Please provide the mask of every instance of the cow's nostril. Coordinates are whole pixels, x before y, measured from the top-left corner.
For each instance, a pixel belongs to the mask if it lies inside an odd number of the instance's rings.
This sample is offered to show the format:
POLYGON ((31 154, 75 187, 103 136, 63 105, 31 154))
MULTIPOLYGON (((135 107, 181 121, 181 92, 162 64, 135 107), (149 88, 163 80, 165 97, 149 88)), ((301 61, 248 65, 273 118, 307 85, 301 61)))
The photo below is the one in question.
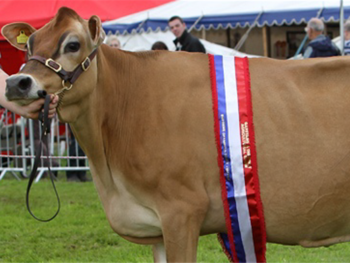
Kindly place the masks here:
POLYGON ((26 78, 23 78, 19 81, 18 86, 20 89, 25 90, 29 88, 30 88, 32 82, 31 78, 27 77, 24 77, 26 78))

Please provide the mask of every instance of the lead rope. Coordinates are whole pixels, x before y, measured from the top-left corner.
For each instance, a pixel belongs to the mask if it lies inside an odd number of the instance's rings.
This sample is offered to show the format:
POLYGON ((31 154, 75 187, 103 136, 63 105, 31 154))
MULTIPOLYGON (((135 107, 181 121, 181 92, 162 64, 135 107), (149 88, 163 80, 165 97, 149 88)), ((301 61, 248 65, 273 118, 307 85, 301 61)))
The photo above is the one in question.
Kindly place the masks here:
MULTIPOLYGON (((57 210, 53 216, 47 219, 43 219, 36 217, 33 213, 30 208, 29 201, 29 196, 31 187, 33 182, 36 177, 37 171, 41 158, 42 145, 44 141, 48 142, 48 135, 50 132, 50 126, 51 120, 48 118, 50 101, 51 100, 50 95, 47 95, 45 91, 38 92, 39 97, 45 98, 44 109, 44 113, 39 113, 39 118, 42 122, 42 130, 41 139, 38 148, 36 149, 35 160, 32 171, 29 178, 26 195, 26 204, 28 211, 32 217, 39 221, 44 222, 48 222, 54 219, 58 214, 60 210, 60 201, 58 193, 55 185, 53 176, 50 168, 49 161, 47 167, 48 167, 49 175, 52 184, 57 200, 57 210)), ((49 153, 49 150, 46 151, 49 153)))

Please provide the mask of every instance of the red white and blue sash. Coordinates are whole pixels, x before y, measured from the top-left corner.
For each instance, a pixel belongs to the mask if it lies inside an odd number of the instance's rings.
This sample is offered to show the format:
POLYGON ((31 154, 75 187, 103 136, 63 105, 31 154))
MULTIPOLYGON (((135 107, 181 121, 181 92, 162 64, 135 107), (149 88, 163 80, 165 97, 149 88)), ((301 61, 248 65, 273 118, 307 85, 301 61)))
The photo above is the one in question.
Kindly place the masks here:
POLYGON ((220 178, 226 222, 227 232, 219 234, 220 241, 230 261, 235 262, 265 262, 266 240, 265 225, 259 187, 254 134, 251 98, 249 69, 247 58, 215 56, 209 54, 213 100, 213 105, 215 121, 215 130, 218 153, 218 162, 220 169, 220 178))

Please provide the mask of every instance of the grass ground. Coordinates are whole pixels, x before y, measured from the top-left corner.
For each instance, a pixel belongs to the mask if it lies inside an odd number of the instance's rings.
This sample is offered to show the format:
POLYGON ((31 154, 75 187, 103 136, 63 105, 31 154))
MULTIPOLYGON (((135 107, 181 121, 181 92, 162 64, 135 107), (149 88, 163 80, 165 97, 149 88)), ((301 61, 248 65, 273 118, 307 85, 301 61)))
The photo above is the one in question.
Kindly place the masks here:
MULTIPOLYGON (((61 200, 61 211, 57 218, 48 223, 41 223, 33 219, 26 210, 25 202, 26 180, 20 181, 5 179, 0 181, 0 262, 152 262, 151 247, 133 244, 124 240, 112 231, 106 219, 95 189, 93 183, 68 183, 62 180, 56 183, 61 200)), ((284 246, 272 244, 267 244, 267 262, 350 262, 350 243, 332 246, 328 248, 306 249, 296 246, 284 246)), ((56 201, 49 180, 44 179, 33 187, 31 197, 31 204, 33 212, 40 217, 50 217, 56 210, 56 201)), ((229 262, 222 251, 215 235, 209 236, 201 237, 198 252, 198 262, 229 262)))

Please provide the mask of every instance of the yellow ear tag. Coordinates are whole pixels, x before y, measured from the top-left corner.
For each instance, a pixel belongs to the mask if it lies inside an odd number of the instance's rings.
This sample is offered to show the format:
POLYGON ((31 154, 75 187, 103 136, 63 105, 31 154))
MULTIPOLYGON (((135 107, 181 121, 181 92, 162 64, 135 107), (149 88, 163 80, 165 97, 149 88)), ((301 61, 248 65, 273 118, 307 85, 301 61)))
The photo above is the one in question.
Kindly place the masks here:
POLYGON ((23 30, 19 32, 21 33, 19 34, 21 35, 17 36, 17 43, 19 44, 23 44, 27 43, 27 41, 29 37, 25 34, 23 30))

